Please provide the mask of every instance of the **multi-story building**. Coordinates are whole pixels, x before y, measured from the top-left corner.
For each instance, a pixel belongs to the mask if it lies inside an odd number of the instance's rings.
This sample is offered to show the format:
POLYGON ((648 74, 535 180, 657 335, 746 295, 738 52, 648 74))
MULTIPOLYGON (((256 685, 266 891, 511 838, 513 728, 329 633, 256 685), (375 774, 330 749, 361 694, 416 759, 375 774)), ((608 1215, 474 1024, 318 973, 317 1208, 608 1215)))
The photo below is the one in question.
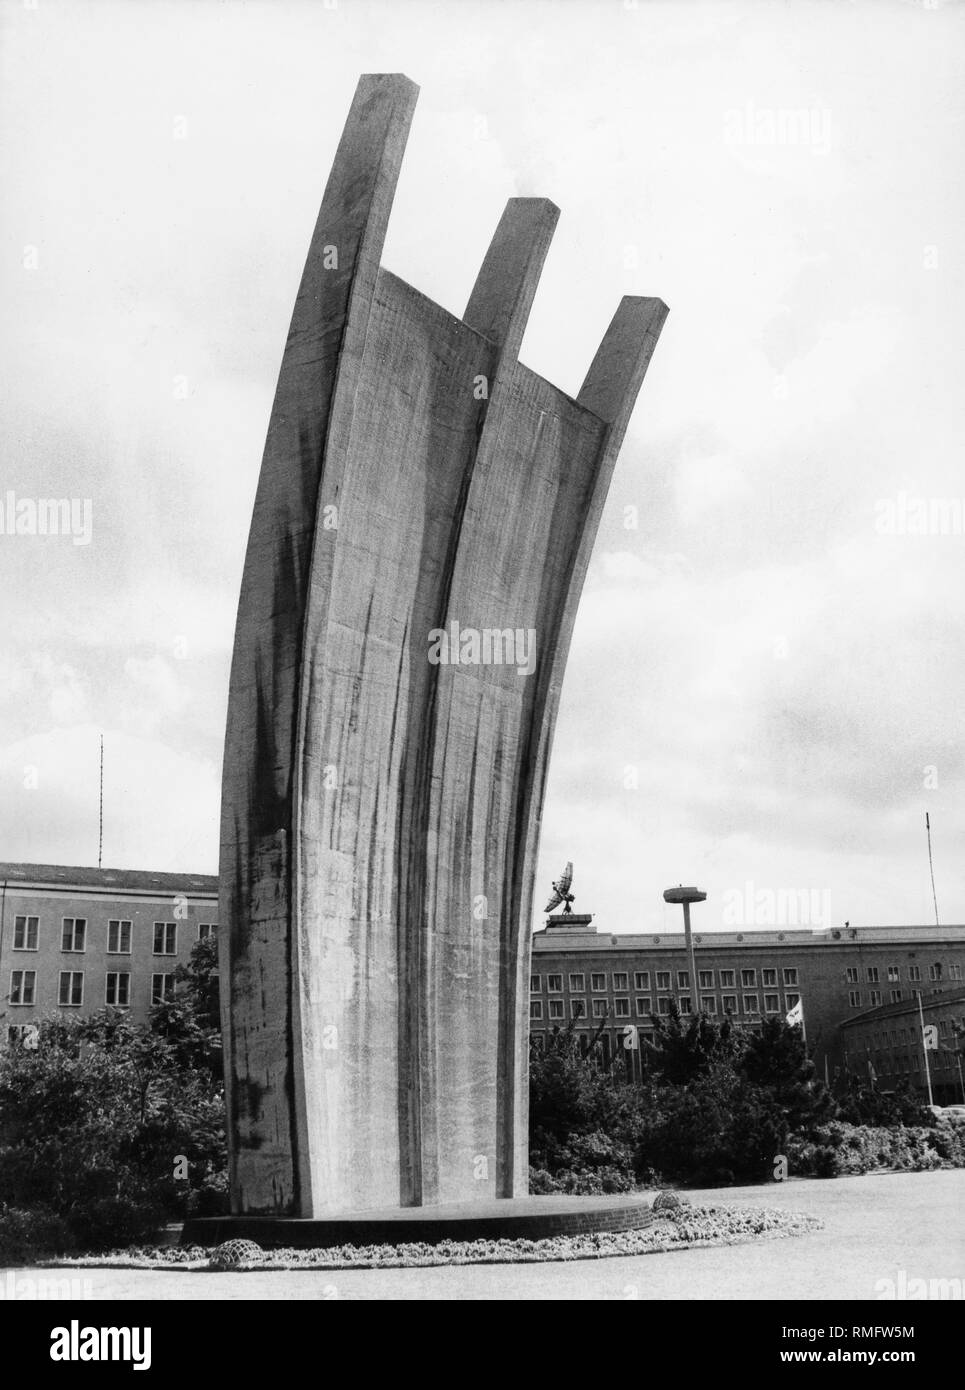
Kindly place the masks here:
MULTIPOLYGON (((765 1018, 785 1015, 801 1003, 807 1038, 819 1068, 846 1065, 843 1022, 860 1022, 884 1006, 909 1004, 922 991, 926 1009, 932 999, 952 999, 961 990, 965 973, 965 927, 869 927, 761 929, 694 934, 697 980, 691 981, 683 934, 617 934, 594 930, 590 915, 557 914, 534 936, 530 984, 530 1027, 538 1047, 549 1032, 571 1020, 585 1041, 600 1027, 606 1057, 615 1054, 630 1023, 646 1033, 675 1000, 683 1015, 699 1010, 757 1029, 765 1018)), ((175 968, 186 962, 197 939, 217 930, 218 884, 216 876, 0 863, 0 1041, 15 1035, 41 1017, 60 1009, 89 1014, 108 1004, 129 1009, 138 1021, 145 1021, 152 1003, 173 994, 175 968)))
POLYGON ((763 1018, 785 1015, 801 1003, 807 1040, 819 1070, 844 1064, 837 1024, 867 1009, 914 998, 919 989, 927 996, 961 986, 965 972, 965 927, 871 927, 752 929, 740 932, 694 933, 697 980, 691 981, 683 933, 644 935, 614 934, 593 930, 591 916, 561 913, 549 918, 545 929, 534 934, 530 986, 530 1029, 538 1047, 548 1032, 574 1018, 583 1038, 603 1025, 601 1037, 607 1057, 622 1045, 624 1031, 630 1023, 647 1033, 657 1016, 668 1014, 672 998, 684 1016, 700 1010, 717 1017, 728 1015, 746 1027, 759 1028, 763 1018))
POLYGON ((960 987, 938 993, 923 993, 919 1004, 918 997, 906 999, 863 1012, 839 1025, 844 1063, 851 1074, 866 1076, 882 1090, 893 1090, 904 1084, 910 1085, 924 1095, 927 1091, 927 1076, 930 1075, 933 1101, 940 1105, 965 1102, 965 989, 960 987), (934 1047, 925 1049, 922 1026, 934 1029, 934 1047))
POLYGON ((105 1005, 127 1008, 138 1021, 145 1021, 152 1003, 172 997, 176 966, 187 962, 196 940, 217 930, 218 882, 214 876, 44 865, 0 863, 0 1036, 5 1041, 57 1009, 89 1015, 105 1005))

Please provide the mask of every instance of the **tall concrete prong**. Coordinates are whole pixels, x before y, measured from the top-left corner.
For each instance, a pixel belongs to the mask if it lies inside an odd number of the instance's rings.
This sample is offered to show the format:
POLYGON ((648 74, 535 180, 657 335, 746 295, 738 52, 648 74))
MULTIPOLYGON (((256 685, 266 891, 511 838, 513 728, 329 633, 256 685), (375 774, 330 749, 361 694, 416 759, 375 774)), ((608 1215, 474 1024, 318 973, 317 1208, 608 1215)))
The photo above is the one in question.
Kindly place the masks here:
POLYGON ((600 345, 578 396, 578 403, 610 425, 609 451, 615 456, 619 450, 638 394, 669 310, 659 298, 624 296, 600 345))
POLYGON ((513 198, 508 201, 481 267, 464 315, 464 322, 498 346, 507 361, 516 361, 545 260, 559 216, 559 209, 546 198, 513 198))

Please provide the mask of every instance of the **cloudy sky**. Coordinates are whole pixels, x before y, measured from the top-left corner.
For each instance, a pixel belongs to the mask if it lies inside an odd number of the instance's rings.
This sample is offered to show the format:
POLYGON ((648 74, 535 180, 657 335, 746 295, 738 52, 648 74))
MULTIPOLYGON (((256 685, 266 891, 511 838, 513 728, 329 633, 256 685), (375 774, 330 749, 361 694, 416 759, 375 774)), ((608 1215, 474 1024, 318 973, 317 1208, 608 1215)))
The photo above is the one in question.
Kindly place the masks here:
POLYGON ((563 209, 521 355, 525 363, 574 395, 621 294, 659 294, 672 309, 622 451, 579 614, 557 732, 544 823, 539 901, 566 859, 574 860, 576 905, 614 932, 678 925, 661 889, 683 880, 709 892, 699 925, 725 926, 732 893, 809 890, 816 924, 933 921, 923 814, 931 812, 941 920, 965 922, 963 691, 965 684, 965 270, 965 9, 953 3, 657 3, 614 0, 272 2, 3 3, 0 126, 4 400, 0 500, 63 497, 90 503, 91 541, 0 533, 0 859, 96 864, 98 737, 105 734, 105 864, 215 872, 220 771, 230 648, 248 523, 275 379, 308 240, 341 126, 361 71, 403 71, 422 86, 383 263, 458 314, 507 197, 545 194, 563 209))

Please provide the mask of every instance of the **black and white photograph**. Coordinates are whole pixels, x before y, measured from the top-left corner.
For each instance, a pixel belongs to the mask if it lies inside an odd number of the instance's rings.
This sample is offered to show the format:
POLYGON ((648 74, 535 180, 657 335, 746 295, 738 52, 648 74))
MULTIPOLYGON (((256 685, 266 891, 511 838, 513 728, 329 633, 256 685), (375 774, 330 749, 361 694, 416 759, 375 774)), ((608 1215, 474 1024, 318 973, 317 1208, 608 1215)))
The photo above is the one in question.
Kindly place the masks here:
POLYGON ((725 1326, 747 1374, 825 1363, 939 1370, 965 1286, 965 10, 962 0, 0 0, 0 288, 3 298, 0 547, 0 1302, 24 1311, 24 1363, 177 1374, 186 1328, 206 1326, 198 1367, 244 1371, 246 1305, 270 1301, 279 1327, 312 1327, 316 1302, 586 1301, 666 1306, 680 1369, 719 1373, 725 1326))

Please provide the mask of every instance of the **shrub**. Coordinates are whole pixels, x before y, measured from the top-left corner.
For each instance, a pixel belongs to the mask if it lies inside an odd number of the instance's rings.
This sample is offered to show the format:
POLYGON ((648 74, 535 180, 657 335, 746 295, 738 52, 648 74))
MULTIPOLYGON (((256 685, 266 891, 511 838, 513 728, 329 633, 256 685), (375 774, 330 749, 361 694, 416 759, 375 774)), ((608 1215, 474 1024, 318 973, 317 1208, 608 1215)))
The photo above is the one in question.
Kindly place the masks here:
POLYGON ((56 1017, 41 1022, 36 1049, 10 1048, 0 1051, 0 1205, 54 1214, 72 1241, 92 1250, 147 1238, 167 1221, 197 1209, 212 1215, 224 1208, 226 1155, 224 1109, 216 1031, 209 1022, 210 946, 199 943, 197 980, 188 969, 184 998, 154 1010, 149 1027, 135 1025, 123 1011, 107 1009, 86 1019, 56 1017))
POLYGON ((47 1208, 25 1209, 6 1207, 0 1209, 0 1265, 17 1265, 25 1263, 39 1255, 59 1255, 70 1249, 72 1242, 66 1225, 57 1214, 47 1208))
POLYGON ((800 1135, 791 1136, 786 1149, 791 1173, 801 1176, 829 1177, 885 1170, 923 1171, 965 1166, 965 1130, 953 1126, 919 1127, 856 1126, 837 1121, 817 1128, 806 1138, 800 1135))

